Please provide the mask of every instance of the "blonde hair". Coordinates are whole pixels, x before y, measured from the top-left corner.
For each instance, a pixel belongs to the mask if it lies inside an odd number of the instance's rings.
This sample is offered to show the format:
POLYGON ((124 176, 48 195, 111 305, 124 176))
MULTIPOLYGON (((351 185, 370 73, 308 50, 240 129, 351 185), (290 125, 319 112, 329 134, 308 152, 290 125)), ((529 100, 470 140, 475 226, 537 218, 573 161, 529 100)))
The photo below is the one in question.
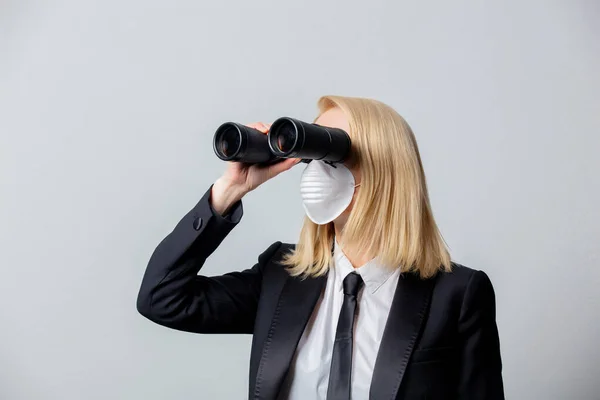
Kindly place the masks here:
MULTIPOLYGON (((361 176, 361 186, 356 195, 355 202, 338 241, 348 257, 369 255, 390 268, 401 268, 402 272, 414 272, 424 279, 432 277, 439 271, 451 271, 451 261, 449 252, 434 220, 430 204, 425 176, 415 137, 409 125, 394 109, 379 101, 365 98, 334 96, 323 96, 318 100, 319 116, 332 108, 339 108, 348 119, 352 144, 350 164, 358 166, 361 176)), ((335 234, 333 223, 319 226, 306 217, 295 249, 285 255, 282 262, 293 276, 312 277, 321 276, 327 272, 332 260, 332 247, 335 234)))

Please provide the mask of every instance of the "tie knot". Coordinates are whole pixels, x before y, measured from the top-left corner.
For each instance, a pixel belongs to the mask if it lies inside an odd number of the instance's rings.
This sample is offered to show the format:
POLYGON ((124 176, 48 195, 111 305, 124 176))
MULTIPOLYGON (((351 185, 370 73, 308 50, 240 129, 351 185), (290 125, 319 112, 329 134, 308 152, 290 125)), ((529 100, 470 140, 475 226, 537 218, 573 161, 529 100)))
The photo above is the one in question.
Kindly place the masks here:
POLYGON ((360 289, 362 287, 363 281, 361 276, 355 272, 352 272, 346 276, 343 281, 343 291, 345 295, 357 296, 360 289))

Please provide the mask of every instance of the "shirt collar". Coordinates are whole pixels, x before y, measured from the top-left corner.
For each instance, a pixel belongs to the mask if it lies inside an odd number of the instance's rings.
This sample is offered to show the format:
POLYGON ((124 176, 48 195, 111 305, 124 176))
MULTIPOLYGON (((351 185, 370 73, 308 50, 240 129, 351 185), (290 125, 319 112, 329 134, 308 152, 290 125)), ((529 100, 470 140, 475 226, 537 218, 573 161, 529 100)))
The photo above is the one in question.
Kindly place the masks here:
POLYGON ((343 280, 349 273, 354 272, 358 273, 364 281, 365 288, 373 295, 387 280, 394 273, 394 269, 386 266, 382 264, 375 258, 369 261, 365 264, 355 269, 351 263, 343 252, 337 241, 334 238, 334 264, 335 282, 336 290, 343 291, 343 280))

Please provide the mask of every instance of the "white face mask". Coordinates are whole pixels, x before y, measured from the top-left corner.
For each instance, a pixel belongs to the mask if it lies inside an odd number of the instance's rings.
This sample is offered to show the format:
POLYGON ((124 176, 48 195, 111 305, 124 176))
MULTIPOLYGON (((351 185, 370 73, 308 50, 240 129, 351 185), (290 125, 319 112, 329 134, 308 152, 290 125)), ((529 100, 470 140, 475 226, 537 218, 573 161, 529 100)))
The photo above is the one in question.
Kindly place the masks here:
POLYGON ((302 174, 300 188, 304 208, 307 215, 314 223, 321 225, 326 224, 332 221, 344 212, 351 202, 354 194, 355 182, 354 178, 351 172, 347 167, 340 163, 336 164, 334 167, 322 161, 313 160, 307 166, 302 174))

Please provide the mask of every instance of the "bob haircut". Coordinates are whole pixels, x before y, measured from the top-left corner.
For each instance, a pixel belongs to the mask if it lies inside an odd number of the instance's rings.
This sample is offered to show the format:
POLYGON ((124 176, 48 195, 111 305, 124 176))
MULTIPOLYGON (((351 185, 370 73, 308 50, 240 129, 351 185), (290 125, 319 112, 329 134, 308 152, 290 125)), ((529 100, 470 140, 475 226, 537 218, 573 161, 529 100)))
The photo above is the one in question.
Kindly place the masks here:
MULTIPOLYGON (((401 272, 412 272, 424 279, 433 277, 440 271, 451 272, 451 260, 449 252, 436 224, 431 209, 425 175, 415 137, 408 123, 391 107, 377 100, 356 97, 324 96, 318 100, 319 116, 332 108, 339 108, 348 119, 352 144, 349 165, 358 167, 361 175, 361 184, 345 225, 337 240, 348 257, 370 255, 389 268, 401 268, 401 272), (354 249, 355 255, 346 250, 354 249)), ((319 226, 306 217, 298 241, 294 250, 284 256, 282 262, 293 276, 316 277, 326 274, 332 262, 332 251, 335 235, 333 222, 319 226)))

